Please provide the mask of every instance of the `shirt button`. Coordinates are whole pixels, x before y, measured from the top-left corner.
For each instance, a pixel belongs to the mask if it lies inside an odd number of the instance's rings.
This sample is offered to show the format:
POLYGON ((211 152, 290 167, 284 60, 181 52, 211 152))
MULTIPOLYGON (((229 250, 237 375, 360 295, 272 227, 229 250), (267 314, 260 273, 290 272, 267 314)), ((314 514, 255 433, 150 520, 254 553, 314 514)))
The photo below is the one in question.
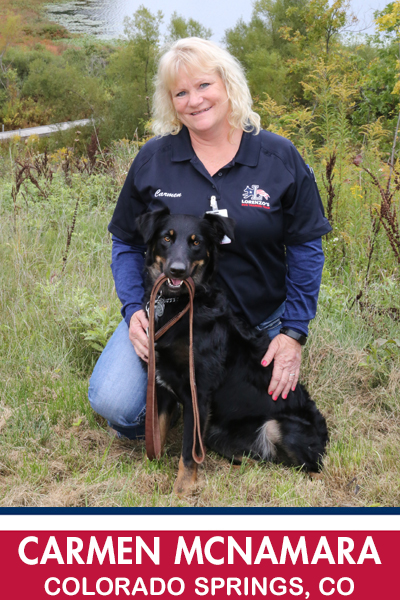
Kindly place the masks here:
POLYGON ((214 185, 212 185, 212 189, 216 189, 216 186, 214 185))
POLYGON ((222 172, 220 171, 218 174, 218 176, 222 176, 222 172))

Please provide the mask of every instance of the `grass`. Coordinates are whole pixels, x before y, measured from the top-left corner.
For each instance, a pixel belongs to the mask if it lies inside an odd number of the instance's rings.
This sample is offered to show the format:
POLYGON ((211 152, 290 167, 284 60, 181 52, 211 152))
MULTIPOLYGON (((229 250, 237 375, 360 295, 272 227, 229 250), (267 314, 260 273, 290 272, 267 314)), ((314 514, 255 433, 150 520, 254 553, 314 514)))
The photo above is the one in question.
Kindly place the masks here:
POLYGON ((378 307, 398 305, 397 271, 384 237, 379 238, 374 274, 368 289, 368 300, 375 309, 361 310, 359 304, 349 307, 361 285, 364 249, 360 243, 366 236, 367 212, 363 226, 359 212, 355 226, 349 220, 344 258, 342 242, 327 241, 327 261, 318 313, 304 354, 302 377, 328 421, 330 436, 323 475, 313 480, 299 470, 245 461, 239 469, 215 454, 208 453, 194 494, 182 500, 171 494, 180 455, 181 424, 171 432, 165 456, 158 462, 147 462, 143 443, 124 441, 109 436, 105 421, 91 410, 87 398, 88 379, 99 352, 119 320, 119 307, 109 266, 111 246, 107 228, 122 180, 135 149, 124 143, 116 146, 111 171, 89 175, 72 173, 68 184, 60 168, 50 182, 41 181, 48 192, 48 200, 42 200, 31 181, 22 185, 15 213, 11 195, 13 163, 9 156, 0 157, 0 308, 1 312, 0 333, 1 378, 0 385, 0 506, 392 506, 400 504, 400 363, 397 343, 374 345, 378 338, 400 340, 400 324, 378 307), (63 275, 62 260, 76 199, 80 199, 76 224, 63 275), (358 228, 354 239, 352 227, 358 228))
POLYGON ((20 26, 13 36, 12 43, 22 44, 25 46, 31 46, 36 43, 43 43, 48 45, 49 49, 56 50, 56 48, 49 43, 53 40, 61 40, 65 38, 70 38, 71 34, 62 26, 52 21, 46 16, 45 9, 46 5, 55 4, 54 0, 0 0, 0 19, 5 21, 8 16, 13 15, 20 17, 20 26))

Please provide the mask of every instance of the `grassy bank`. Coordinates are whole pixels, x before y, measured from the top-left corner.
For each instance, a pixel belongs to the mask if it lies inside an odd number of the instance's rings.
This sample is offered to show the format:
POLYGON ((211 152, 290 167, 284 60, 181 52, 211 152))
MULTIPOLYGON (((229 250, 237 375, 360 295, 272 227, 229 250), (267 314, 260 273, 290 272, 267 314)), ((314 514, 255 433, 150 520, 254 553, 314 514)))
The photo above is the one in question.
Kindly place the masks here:
MULTIPOLYGON (((0 308, 2 317, 0 327, 1 384, 0 391, 0 505, 5 506, 344 506, 398 505, 400 501, 400 365, 399 354, 400 326, 394 309, 399 307, 397 267, 383 231, 378 232, 369 282, 365 284, 370 216, 365 204, 378 197, 353 193, 361 178, 357 168, 349 166, 341 192, 347 203, 337 211, 347 229, 335 224, 335 232, 325 243, 327 258, 319 308, 304 355, 302 377, 329 423, 330 440, 322 478, 311 481, 304 473, 278 466, 248 463, 237 469, 215 454, 208 453, 195 494, 181 501, 171 494, 180 452, 181 426, 172 431, 165 456, 160 462, 148 463, 141 442, 126 442, 108 436, 105 420, 93 413, 87 401, 88 379, 99 352, 121 317, 109 267, 111 246, 107 228, 122 181, 137 148, 126 142, 115 144, 108 158, 100 157, 91 175, 80 161, 67 167, 62 151, 53 156, 41 176, 33 170, 39 187, 27 179, 12 198, 19 166, 14 162, 19 152, 16 144, 0 160, 0 308), (354 302, 358 290, 363 289, 362 301, 354 302)), ((28 164, 35 163, 32 150, 28 164)))
POLYGON ((11 15, 18 17, 19 25, 13 40, 13 44, 20 44, 29 47, 37 43, 41 43, 51 45, 51 41, 57 39, 68 38, 71 34, 63 27, 49 19, 46 15, 45 6, 54 3, 50 0, 0 0, 0 21, 5 22, 7 18, 11 15))

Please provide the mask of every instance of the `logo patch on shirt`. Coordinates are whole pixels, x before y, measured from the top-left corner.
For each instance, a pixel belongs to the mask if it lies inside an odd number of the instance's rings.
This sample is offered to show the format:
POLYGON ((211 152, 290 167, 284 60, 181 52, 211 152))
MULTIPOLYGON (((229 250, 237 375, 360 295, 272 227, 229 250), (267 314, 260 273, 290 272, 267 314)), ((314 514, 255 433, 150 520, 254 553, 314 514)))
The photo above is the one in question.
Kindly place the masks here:
POLYGON ((258 185, 253 185, 246 187, 242 195, 242 206, 250 206, 261 207, 266 209, 270 209, 270 205, 268 201, 270 197, 264 190, 260 189, 258 185))

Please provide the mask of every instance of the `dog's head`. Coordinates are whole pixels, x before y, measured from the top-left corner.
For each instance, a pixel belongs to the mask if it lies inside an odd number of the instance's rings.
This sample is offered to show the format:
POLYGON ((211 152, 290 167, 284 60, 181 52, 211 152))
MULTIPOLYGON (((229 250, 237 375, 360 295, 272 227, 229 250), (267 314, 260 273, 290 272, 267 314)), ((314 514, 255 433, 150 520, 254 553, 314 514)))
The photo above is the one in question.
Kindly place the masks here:
POLYGON ((189 215, 171 215, 168 207, 147 213, 137 218, 137 227, 147 245, 146 265, 152 285, 161 273, 165 274, 168 278, 164 288, 168 295, 176 295, 186 290, 186 286, 182 286, 183 280, 192 277, 196 286, 210 283, 214 274, 216 266, 216 256, 222 240, 225 235, 234 240, 234 220, 211 213, 207 213, 201 218, 189 215))

